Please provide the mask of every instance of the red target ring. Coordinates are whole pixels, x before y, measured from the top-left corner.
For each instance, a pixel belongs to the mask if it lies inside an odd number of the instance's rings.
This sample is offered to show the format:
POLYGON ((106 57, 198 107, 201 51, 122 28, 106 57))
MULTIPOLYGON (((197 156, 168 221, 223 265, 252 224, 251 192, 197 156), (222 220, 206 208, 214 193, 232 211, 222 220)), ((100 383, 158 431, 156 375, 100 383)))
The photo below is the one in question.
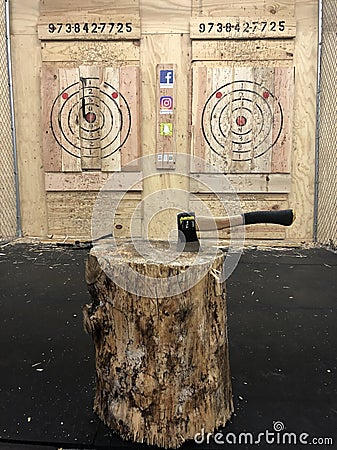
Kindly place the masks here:
POLYGON ((88 112, 85 116, 85 120, 89 123, 93 123, 95 122, 97 117, 95 113, 91 112, 88 112))
POLYGON ((242 126, 246 125, 247 121, 247 119, 243 116, 238 116, 236 119, 236 121, 237 125, 241 127, 242 126))

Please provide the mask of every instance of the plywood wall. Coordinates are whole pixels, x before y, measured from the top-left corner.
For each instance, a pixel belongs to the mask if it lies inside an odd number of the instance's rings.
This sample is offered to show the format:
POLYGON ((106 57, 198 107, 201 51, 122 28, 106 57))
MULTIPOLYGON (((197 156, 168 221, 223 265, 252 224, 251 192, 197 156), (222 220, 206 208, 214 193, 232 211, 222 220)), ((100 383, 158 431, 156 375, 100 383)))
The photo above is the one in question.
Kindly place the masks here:
POLYGON ((37 23, 39 15, 39 0, 30 0, 28 1, 16 1, 10 2, 13 69, 16 125, 17 131, 17 140, 22 224, 23 234, 27 236, 44 236, 48 233, 47 223, 46 200, 44 185, 44 175, 42 155, 41 132, 41 107, 40 84, 41 56, 40 42, 37 37, 37 23))
MULTIPOLYGON (((174 122, 177 130, 174 143, 176 153, 187 153, 193 152, 193 115, 197 110, 193 105, 199 104, 193 94, 193 70, 199 67, 229 66, 266 66, 266 55, 280 66, 292 68, 287 77, 295 75, 292 86, 294 90, 292 110, 288 167, 274 170, 276 179, 271 181, 273 188, 257 173, 252 186, 240 178, 235 182, 240 194, 242 206, 246 211, 259 208, 274 209, 292 206, 297 212, 297 220, 289 230, 258 228, 250 230, 250 238, 285 239, 289 244, 312 240, 313 229, 314 176, 317 38, 317 0, 283 0, 273 4, 263 1, 221 2, 217 0, 169 0, 165 1, 143 0, 92 0, 88 1, 12 0, 11 4, 11 25, 20 182, 23 233, 28 236, 67 235, 84 237, 88 217, 93 199, 104 180, 101 175, 84 179, 71 178, 71 188, 62 193, 56 187, 60 181, 45 175, 43 152, 47 151, 43 138, 44 121, 42 116, 41 75, 45 67, 63 67, 90 64, 106 66, 118 62, 119 66, 139 66, 139 154, 148 157, 143 173, 152 174, 127 200, 128 218, 131 214, 130 205, 142 204, 143 223, 149 224, 150 236, 167 238, 167 231, 174 226, 175 212, 167 211, 159 214, 151 221, 154 205, 158 200, 157 192, 173 189, 182 193, 178 203, 190 207, 188 191, 192 190, 188 177, 176 175, 187 172, 187 167, 176 167, 175 173, 167 171, 156 171, 156 152, 158 127, 157 98, 157 65, 170 64, 176 67, 177 87, 174 122), (38 38, 38 23, 46 16, 62 17, 69 16, 69 11, 98 17, 113 13, 119 16, 139 16, 141 28, 140 39, 124 41, 122 46, 115 40, 49 41, 38 38), (291 21, 295 17, 293 37, 252 40, 224 40, 212 38, 212 44, 207 40, 191 39, 190 22, 203 17, 208 18, 230 17, 267 17, 271 21, 280 19, 291 21), (285 178, 279 179, 279 172, 283 172, 285 178)), ((216 202, 206 192, 200 197, 216 212, 216 202)))

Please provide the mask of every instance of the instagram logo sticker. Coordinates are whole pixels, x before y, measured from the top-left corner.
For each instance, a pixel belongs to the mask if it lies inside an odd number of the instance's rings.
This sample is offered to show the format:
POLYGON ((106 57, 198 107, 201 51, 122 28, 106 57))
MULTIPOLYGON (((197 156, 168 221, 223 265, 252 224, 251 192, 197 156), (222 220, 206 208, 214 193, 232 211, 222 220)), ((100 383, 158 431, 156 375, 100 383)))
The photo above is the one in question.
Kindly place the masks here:
POLYGON ((170 96, 163 96, 161 97, 160 98, 160 114, 172 114, 173 112, 173 98, 170 96))

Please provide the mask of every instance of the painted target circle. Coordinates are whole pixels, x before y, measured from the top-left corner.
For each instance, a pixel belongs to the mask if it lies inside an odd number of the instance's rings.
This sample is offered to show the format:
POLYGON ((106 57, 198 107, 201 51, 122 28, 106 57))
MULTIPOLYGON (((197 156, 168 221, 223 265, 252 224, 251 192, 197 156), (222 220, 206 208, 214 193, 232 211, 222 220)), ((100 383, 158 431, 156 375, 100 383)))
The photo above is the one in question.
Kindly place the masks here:
POLYGON ((86 78, 67 86, 55 99, 52 106, 50 117, 51 130, 55 139, 62 148, 71 155, 77 158, 81 158, 81 151, 85 151, 88 156, 100 148, 102 159, 110 156, 121 148, 128 138, 131 128, 131 115, 129 106, 124 96, 107 81, 98 87, 97 78, 86 78))
POLYGON ((211 150, 221 157, 227 158, 230 149, 233 153, 232 161, 248 161, 260 157, 270 150, 277 142, 281 134, 283 126, 283 113, 281 104, 273 93, 261 84, 252 81, 238 80, 226 84, 220 87, 209 96, 202 111, 201 122, 203 135, 211 150))

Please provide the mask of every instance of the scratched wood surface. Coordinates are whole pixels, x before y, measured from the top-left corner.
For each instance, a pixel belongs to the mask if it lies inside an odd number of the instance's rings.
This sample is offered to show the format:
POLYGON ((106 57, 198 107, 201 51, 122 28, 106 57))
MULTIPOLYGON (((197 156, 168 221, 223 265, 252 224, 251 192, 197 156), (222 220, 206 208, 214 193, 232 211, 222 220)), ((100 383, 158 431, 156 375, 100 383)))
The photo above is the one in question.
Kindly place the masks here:
POLYGON ((78 93, 81 104, 79 114, 69 116, 78 123, 78 127, 81 167, 82 170, 100 170, 102 167, 102 155, 101 142, 104 129, 102 118, 106 116, 106 112, 99 96, 99 89, 101 82, 101 71, 99 66, 81 66, 79 68, 79 74, 78 93))
POLYGON ((127 172, 114 172, 113 177, 107 172, 92 172, 91 171, 78 173, 72 172, 47 172, 45 175, 45 188, 47 192, 78 191, 88 191, 92 190, 98 192, 109 179, 109 189, 115 191, 142 191, 142 174, 139 172, 125 173, 127 172))
MULTIPOLYGON (((139 105, 142 124, 139 140, 143 155, 155 154, 156 139, 155 68, 157 64, 176 63, 180 79, 178 89, 177 112, 177 150, 186 152, 190 150, 191 99, 195 89, 191 82, 191 62, 199 61, 206 67, 216 61, 218 67, 229 66, 228 61, 237 65, 285 67, 295 66, 296 75, 294 84, 293 137, 291 156, 291 173, 271 173, 271 180, 276 176, 288 176, 291 182, 282 188, 287 189, 289 206, 295 207, 298 212, 294 225, 286 230, 287 242, 295 243, 312 240, 313 220, 316 101, 318 4, 316 0, 280 0, 276 2, 245 0, 241 2, 212 0, 170 0, 166 1, 144 0, 108 0, 65 1, 13 0, 11 4, 11 27, 15 104, 23 231, 24 235, 45 236, 47 231, 47 203, 45 189, 45 177, 42 156, 47 151, 44 144, 44 120, 41 115, 42 103, 46 101, 41 95, 41 69, 45 70, 47 62, 62 66, 77 67, 82 64, 93 64, 111 67, 117 65, 137 65, 141 59, 140 82, 142 89, 139 105), (70 12, 99 14, 113 8, 119 15, 140 14, 142 25, 142 39, 137 41, 59 41, 39 42, 37 32, 39 16, 44 15, 56 16, 60 13, 70 12), (250 17, 266 17, 277 21, 296 16, 296 39, 251 40, 246 41, 190 40, 190 22, 192 17, 211 17, 213 22, 219 17, 229 16, 250 17)), ((164 174, 161 178, 147 182, 145 195, 160 189, 178 186, 188 189, 188 185, 164 174)), ((164 220, 149 230, 155 237, 168 220, 164 220)), ((51 166, 55 164, 62 168, 62 156, 55 153, 51 166)), ((250 181, 247 177, 238 184, 248 189, 250 181)), ((263 190, 271 183, 263 180, 263 190)), ((50 92, 45 92, 46 96, 52 98, 50 92)), ((73 172, 80 175, 84 172, 73 172)))
POLYGON ((46 171, 76 172, 86 170, 119 171, 122 164, 126 165, 139 156, 139 135, 138 118, 139 103, 138 66, 113 67, 87 66, 72 67, 45 64, 42 71, 42 83, 43 99, 42 110, 43 132, 44 166, 46 171), (124 154, 124 161, 121 160, 121 154, 124 154))
MULTIPOLYGON (((122 149, 120 156, 122 162, 120 162, 122 170, 130 171, 139 169, 139 163, 138 159, 141 155, 140 144, 141 146, 140 136, 141 130, 140 121, 141 123, 140 114, 140 72, 138 66, 121 66, 119 70, 120 76, 119 91, 128 101, 129 112, 131 120, 130 129, 130 133, 125 144, 122 149)), ((122 113, 125 108, 125 104, 121 105, 122 113)), ((121 139, 125 139, 124 133, 121 139)), ((126 115, 128 113, 124 111, 126 115)))
POLYGON ((168 0, 164 1, 150 0, 140 0, 140 11, 142 35, 160 35, 182 34, 180 33, 189 34, 190 29, 191 9, 191 5, 190 1, 182 0, 168 0))
POLYGON ((233 65, 226 67, 206 67, 202 65, 194 65, 193 70, 192 129, 192 154, 205 160, 208 164, 205 170, 209 172, 213 170, 228 173, 290 173, 290 163, 292 127, 293 69, 286 67, 250 67, 233 65))
MULTIPOLYGON (((98 191, 79 191, 75 192, 71 191, 47 192, 47 207, 49 223, 48 234, 57 239, 62 240, 66 238, 75 239, 73 238, 92 239, 92 216, 93 208, 96 207, 98 191)), ((113 233, 116 238, 125 237, 129 237, 131 225, 136 237, 141 235, 141 211, 137 208, 141 199, 141 193, 137 192, 124 194, 110 192, 111 204, 116 197, 116 209, 108 211, 102 211, 102 221, 105 220, 105 216, 110 213, 112 219, 108 228, 106 228, 107 233, 113 233)))
POLYGON ((270 65, 274 61, 282 61, 283 64, 292 63, 295 47, 295 40, 282 40, 276 39, 268 41, 263 40, 233 41, 226 41, 220 40, 212 41, 202 40, 192 41, 192 61, 216 61, 220 63, 228 61, 235 61, 236 64, 249 63, 257 61, 262 65, 266 60, 270 65))
MULTIPOLYGON (((72 86, 79 83, 80 74, 78 68, 67 68, 61 67, 58 71, 57 78, 53 77, 58 91, 57 96, 54 100, 52 107, 49 111, 44 111, 43 116, 51 117, 52 110, 54 111, 53 118, 50 119, 50 127, 54 138, 58 140, 58 144, 62 149, 62 166, 61 170, 65 172, 81 171, 81 164, 82 160, 81 149, 80 122, 83 116, 78 113, 71 114, 70 103, 65 101, 59 94, 67 89, 68 86, 72 86)), ((80 104, 80 91, 74 89, 72 93, 73 95, 73 102, 80 104)))
POLYGON ((122 1, 116 0, 58 0, 40 0, 40 13, 46 15, 56 13, 67 13, 70 11, 90 11, 98 13, 103 13, 107 10, 113 10, 117 14, 127 14, 131 11, 135 12, 139 10, 139 0, 124 0, 122 1))
POLYGON ((113 61, 117 64, 139 64, 140 54, 140 47, 138 41, 111 42, 101 41, 43 41, 41 44, 41 53, 42 61, 55 63, 60 62, 84 63, 88 64, 97 63, 107 64, 113 61))
POLYGON ((192 11, 194 16, 206 16, 220 17, 225 15, 226 13, 231 16, 245 16, 248 11, 250 16, 255 17, 261 15, 268 15, 272 17, 278 17, 279 15, 290 16, 294 16, 296 0, 279 0, 273 3, 264 1, 244 0, 239 2, 231 0, 230 1, 222 2, 218 0, 192 0, 192 11))
POLYGON ((296 70, 294 89, 294 97, 293 136, 292 169, 292 187, 289 197, 289 202, 297 212, 297 218, 290 230, 287 230, 287 239, 300 240, 302 236, 312 236, 314 216, 315 162, 315 148, 316 108, 317 46, 313 43, 318 40, 317 33, 318 22, 314 20, 318 13, 318 2, 311 0, 296 0, 296 12, 298 23, 298 36, 296 40, 296 50, 294 56, 294 63, 296 70))

